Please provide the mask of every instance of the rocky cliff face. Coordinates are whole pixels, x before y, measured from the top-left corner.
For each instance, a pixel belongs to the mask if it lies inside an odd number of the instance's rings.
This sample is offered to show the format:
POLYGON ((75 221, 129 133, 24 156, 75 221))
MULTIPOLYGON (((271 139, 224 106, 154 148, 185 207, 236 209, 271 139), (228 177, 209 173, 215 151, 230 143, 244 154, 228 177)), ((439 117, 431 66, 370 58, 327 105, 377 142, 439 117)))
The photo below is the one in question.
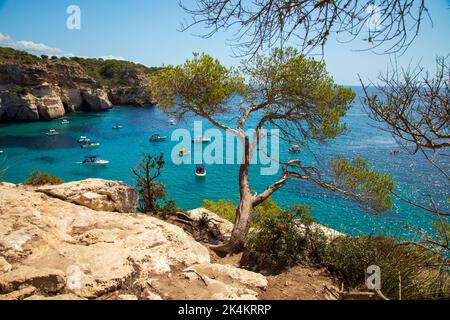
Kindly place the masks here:
POLYGON ((137 200, 136 191, 123 183, 91 179, 61 185, 36 188, 0 183, 0 299, 196 299, 256 299, 259 292, 267 286, 267 279, 261 275, 231 266, 212 263, 207 249, 178 227, 152 217, 133 213, 137 200))
POLYGON ((50 120, 61 117, 68 113, 78 111, 100 111, 109 110, 113 104, 132 105, 140 105, 153 104, 148 87, 149 79, 144 67, 128 63, 124 66, 119 65, 111 67, 117 73, 111 74, 108 65, 103 66, 104 61, 96 60, 72 59, 43 59, 32 56, 27 56, 27 60, 14 59, 14 55, 19 55, 16 50, 1 48, 9 54, 0 52, 0 121, 29 121, 50 120), (92 69, 88 63, 93 63, 97 69, 92 69), (100 72, 105 73, 94 78, 100 72))

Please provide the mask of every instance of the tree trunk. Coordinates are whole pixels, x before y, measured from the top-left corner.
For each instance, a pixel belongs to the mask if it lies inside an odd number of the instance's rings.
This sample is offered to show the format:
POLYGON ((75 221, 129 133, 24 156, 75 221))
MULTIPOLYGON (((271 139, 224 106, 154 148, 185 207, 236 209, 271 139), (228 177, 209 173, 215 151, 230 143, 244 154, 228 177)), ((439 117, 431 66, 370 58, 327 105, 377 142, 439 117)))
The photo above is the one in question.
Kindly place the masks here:
POLYGON ((246 236, 248 232, 250 225, 251 212, 253 208, 253 197, 250 189, 248 177, 248 172, 251 156, 250 143, 248 138, 244 136, 242 138, 244 145, 243 161, 240 167, 239 180, 240 202, 236 210, 236 215, 235 222, 231 237, 228 246, 231 252, 238 252, 242 250, 244 246, 246 236))
POLYGON ((238 206, 236 210, 236 217, 234 227, 231 236, 229 245, 232 252, 237 252, 241 251, 244 247, 245 241, 246 236, 249 230, 250 224, 251 213, 253 208, 251 195, 249 192, 249 197, 241 198, 238 206))
POLYGON ((281 179, 270 186, 261 194, 257 196, 252 195, 249 183, 248 171, 253 150, 247 137, 241 135, 240 139, 244 144, 244 150, 243 161, 240 167, 239 176, 239 181, 240 201, 236 211, 236 216, 233 230, 229 242, 225 245, 213 248, 216 253, 221 254, 237 253, 242 251, 244 248, 246 236, 247 236, 250 226, 251 215, 253 208, 257 206, 267 199, 276 191, 284 185, 287 180, 288 176, 284 175, 281 179))

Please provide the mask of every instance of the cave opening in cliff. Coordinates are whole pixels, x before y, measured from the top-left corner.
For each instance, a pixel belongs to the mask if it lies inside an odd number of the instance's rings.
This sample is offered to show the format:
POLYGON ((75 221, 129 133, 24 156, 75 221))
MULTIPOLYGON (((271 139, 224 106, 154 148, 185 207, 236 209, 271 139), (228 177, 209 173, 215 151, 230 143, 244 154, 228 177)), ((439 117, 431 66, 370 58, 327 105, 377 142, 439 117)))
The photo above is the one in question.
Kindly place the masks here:
POLYGON ((63 102, 63 106, 65 111, 65 113, 69 113, 70 112, 68 103, 67 102, 63 102))

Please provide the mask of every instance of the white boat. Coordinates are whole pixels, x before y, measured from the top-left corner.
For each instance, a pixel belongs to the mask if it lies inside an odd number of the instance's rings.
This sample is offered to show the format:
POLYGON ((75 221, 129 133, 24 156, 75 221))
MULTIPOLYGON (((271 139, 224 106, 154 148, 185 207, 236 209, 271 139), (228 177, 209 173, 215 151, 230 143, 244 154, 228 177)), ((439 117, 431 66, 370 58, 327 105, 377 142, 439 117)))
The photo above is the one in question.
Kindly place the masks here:
POLYGON ((297 153, 301 152, 301 149, 299 145, 294 145, 290 147, 289 150, 289 151, 293 153, 297 153))
POLYGON ((167 122, 171 125, 176 125, 177 123, 175 119, 171 119, 167 122))
POLYGON ((67 119, 63 119, 61 122, 61 124, 70 124, 70 123, 67 119))
POLYGON ((87 141, 83 144, 81 146, 82 149, 89 149, 96 148, 100 146, 100 143, 98 142, 93 142, 89 140, 90 141, 87 141))
POLYGON ((207 143, 211 142, 211 138, 199 137, 194 137, 196 138, 192 139, 192 142, 195 143, 207 143))
POLYGON ((202 165, 197 165, 196 168, 195 175, 198 177, 204 177, 208 174, 206 174, 206 170, 204 166, 202 165))
POLYGON ((96 165, 101 166, 109 164, 109 161, 97 158, 99 157, 97 156, 86 156, 84 162, 83 160, 82 164, 87 165, 96 165))
POLYGON ((85 136, 80 136, 80 139, 79 137, 78 143, 90 142, 91 140, 89 139, 85 136))
POLYGON ((55 129, 51 129, 45 134, 48 136, 59 135, 59 131, 58 133, 55 129))
POLYGON ((150 136, 150 141, 153 142, 159 142, 164 141, 168 138, 165 136, 161 136, 157 134, 150 136))
POLYGON ((123 126, 117 123, 118 124, 116 124, 111 128, 117 130, 119 129, 122 129, 123 127, 123 126))

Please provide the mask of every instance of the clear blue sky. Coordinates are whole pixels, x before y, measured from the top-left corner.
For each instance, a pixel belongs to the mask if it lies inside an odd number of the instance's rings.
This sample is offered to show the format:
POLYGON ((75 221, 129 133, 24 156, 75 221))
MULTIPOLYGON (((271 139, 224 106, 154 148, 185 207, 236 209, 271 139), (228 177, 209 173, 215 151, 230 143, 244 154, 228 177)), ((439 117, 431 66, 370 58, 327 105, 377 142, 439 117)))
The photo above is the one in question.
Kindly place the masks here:
MULTIPOLYGON (((178 5, 176 0, 0 0, 0 45, 7 43, 20 48, 38 49, 52 53, 94 57, 118 57, 152 66, 182 63, 193 51, 206 52, 218 58, 227 65, 238 65, 239 59, 233 58, 231 50, 226 43, 231 34, 219 34, 209 39, 203 39, 195 36, 190 32, 182 33, 176 30, 180 27, 180 22, 188 17, 178 5), (81 7, 81 30, 70 30, 66 29, 67 7, 73 3, 81 7)), ((400 63, 404 65, 421 61, 426 68, 433 70, 435 55, 448 55, 450 51, 450 0, 427 0, 434 27, 426 21, 417 39, 405 55, 399 58, 400 63)), ((354 49, 359 49, 359 43, 341 44, 331 40, 326 49, 325 61, 336 82, 343 84, 358 84, 357 73, 366 79, 374 79, 380 70, 386 69, 391 57, 384 55, 376 55, 370 52, 355 52, 354 49)))

